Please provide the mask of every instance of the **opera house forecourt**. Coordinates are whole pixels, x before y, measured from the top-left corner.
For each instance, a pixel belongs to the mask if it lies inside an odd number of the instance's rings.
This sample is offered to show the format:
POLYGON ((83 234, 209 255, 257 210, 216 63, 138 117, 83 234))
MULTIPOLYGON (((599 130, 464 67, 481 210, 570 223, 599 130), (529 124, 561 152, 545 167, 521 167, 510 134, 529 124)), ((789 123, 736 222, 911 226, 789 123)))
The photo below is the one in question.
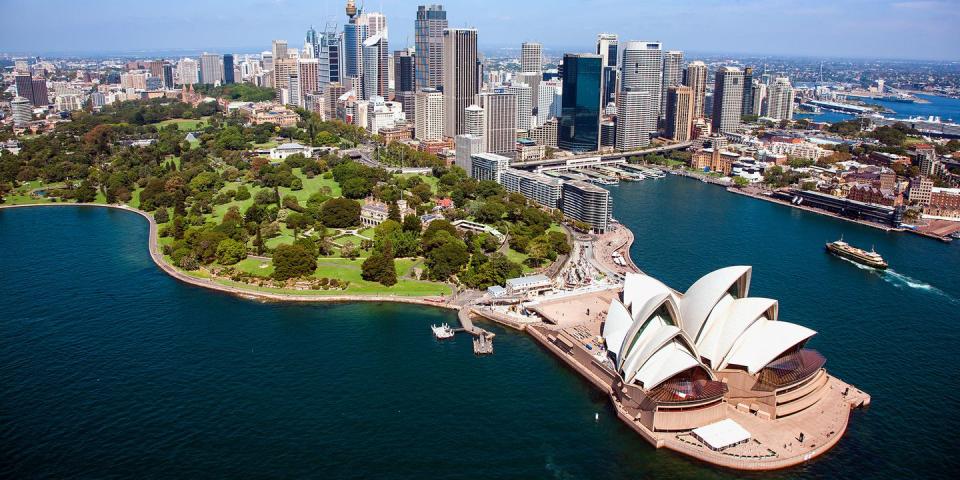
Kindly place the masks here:
POLYGON ((807 461, 831 448, 845 432, 851 409, 868 405, 871 396, 830 375, 824 368, 826 358, 804 346, 816 332, 808 328, 780 320, 777 300, 749 297, 751 266, 734 266, 708 273, 681 294, 646 274, 627 273, 621 293, 611 292, 607 309, 590 316, 589 305, 598 305, 598 297, 568 298, 558 302, 545 302, 531 307, 549 321, 526 329, 539 341, 610 396, 619 418, 657 447, 664 447, 717 465, 746 470, 767 470, 787 467, 807 461), (571 322, 570 307, 586 309, 587 315, 571 322))

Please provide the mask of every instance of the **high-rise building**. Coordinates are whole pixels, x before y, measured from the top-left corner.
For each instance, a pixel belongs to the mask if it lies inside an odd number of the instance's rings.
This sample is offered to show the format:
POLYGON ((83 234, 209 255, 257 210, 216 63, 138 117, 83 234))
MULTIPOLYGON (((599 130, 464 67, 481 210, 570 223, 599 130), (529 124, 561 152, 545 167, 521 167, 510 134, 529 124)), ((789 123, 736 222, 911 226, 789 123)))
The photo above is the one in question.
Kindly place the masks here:
POLYGON ((441 5, 420 5, 417 11, 415 23, 416 71, 416 88, 440 88, 443 84, 443 32, 448 26, 446 12, 441 5))
POLYGON ((368 38, 378 35, 382 35, 384 38, 388 37, 387 20, 385 14, 378 12, 364 12, 362 16, 366 18, 367 24, 367 34, 368 38))
POLYGON ((551 118, 558 117, 560 107, 558 104, 560 101, 560 85, 555 81, 542 82, 538 90, 538 105, 536 110, 537 114, 536 117, 537 121, 536 126, 541 126, 551 118))
POLYGON ((416 58, 414 52, 408 49, 395 51, 393 56, 394 64, 394 88, 395 92, 412 92, 416 90, 416 76, 415 72, 416 64, 416 58))
POLYGON ((147 82, 148 74, 144 72, 128 72, 120 74, 120 85, 122 89, 147 90, 147 82))
POLYGON ((616 95, 619 88, 619 71, 617 67, 619 60, 619 51, 618 38, 616 34, 602 33, 598 35, 597 48, 597 54, 601 56, 602 62, 603 98, 601 104, 605 106, 616 101, 616 95))
POLYGON ((301 90, 304 96, 317 93, 321 91, 321 86, 319 82, 319 61, 315 58, 303 58, 298 60, 298 71, 301 90))
POLYGON ((489 152, 474 154, 471 158, 471 172, 469 172, 472 177, 480 181, 488 180, 501 183, 501 173, 508 168, 510 162, 510 158, 489 152))
POLYGON ((464 132, 464 118, 466 108, 473 103, 474 97, 479 91, 479 77, 476 29, 446 29, 443 33, 443 88, 445 120, 444 125, 444 136, 451 138, 464 132))
POLYGON ((17 95, 25 98, 30 101, 33 106, 44 106, 49 105, 50 101, 45 79, 41 78, 34 78, 28 74, 19 74, 15 76, 15 83, 17 90, 17 95))
POLYGON ((223 84, 231 84, 235 83, 234 68, 234 56, 231 54, 224 54, 222 59, 223 65, 223 84))
POLYGON ((767 97, 767 85, 761 82, 759 82, 754 84, 752 91, 753 98, 752 103, 753 110, 748 113, 758 116, 762 116, 765 109, 767 97))
POLYGON ((181 85, 191 85, 199 83, 199 74, 198 63, 196 60, 189 58, 182 58, 177 65, 178 73, 181 85))
POLYGON ((661 90, 661 103, 660 114, 661 118, 667 117, 666 102, 668 87, 682 85, 683 69, 683 51, 666 51, 663 57, 663 84, 661 90))
POLYGON ((542 74, 543 67, 542 54, 542 46, 540 43, 526 42, 521 45, 521 72, 534 72, 538 74, 542 74))
POLYGON ((713 96, 712 125, 713 132, 720 134, 728 132, 734 132, 741 123, 741 114, 743 95, 743 71, 735 67, 724 66, 716 72, 713 96))
MULTIPOLYGON (((475 100, 476 105, 483 109, 483 134, 485 145, 485 151, 511 158, 516 155, 517 105, 517 96, 502 89, 490 92, 482 92, 476 95, 475 100)), ((465 127, 463 133, 475 133, 467 132, 465 127)))
POLYGON ((531 127, 531 123, 533 116, 533 103, 532 90, 530 86, 524 83, 515 83, 505 87, 506 91, 515 95, 517 100, 517 113, 516 128, 528 131, 531 127))
POLYGON ((694 61, 688 65, 685 76, 685 85, 691 87, 694 105, 694 118, 702 118, 705 116, 705 99, 707 79, 707 68, 706 64, 700 61, 694 61))
POLYGON ((32 119, 33 106, 31 100, 21 95, 17 95, 11 102, 12 117, 14 126, 18 128, 23 128, 27 126, 32 119))
POLYGON ((753 93, 752 89, 753 83, 753 67, 745 67, 743 70, 744 74, 743 83, 743 93, 742 100, 741 115, 747 115, 753 111, 753 93))
POLYGON ((162 68, 165 62, 162 60, 154 60, 146 62, 146 67, 150 74, 154 77, 162 77, 162 68))
POLYGON ((553 209, 557 208, 559 204, 563 182, 561 179, 540 173, 536 173, 507 167, 501 174, 500 182, 506 191, 520 193, 527 198, 542 206, 553 209))
POLYGON ((380 34, 371 36, 363 44, 363 58, 362 93, 360 98, 367 99, 377 96, 387 98, 389 94, 388 74, 389 62, 389 51, 388 42, 385 36, 380 34))
POLYGON ((284 59, 289 57, 288 52, 288 42, 285 40, 272 40, 272 59, 275 61, 279 59, 284 59))
POLYGON ((444 109, 444 102, 443 95, 439 90, 432 88, 425 88, 416 93, 415 120, 415 134, 414 138, 421 141, 437 141, 442 139, 443 135, 444 109))
POLYGON ((617 105, 617 119, 615 133, 615 146, 617 150, 622 151, 635 150, 649 145, 652 134, 656 133, 657 112, 656 107, 658 97, 653 96, 659 93, 625 87, 619 94, 617 105))
POLYGON ((594 184, 583 181, 568 181, 563 184, 561 198, 561 210, 566 217, 588 224, 594 232, 603 233, 608 229, 613 207, 609 191, 594 184))
POLYGON ((692 88, 687 86, 668 86, 667 104, 666 131, 668 137, 675 141, 682 142, 691 140, 694 112, 693 97, 692 88))
POLYGON ((622 151, 635 149, 649 144, 650 137, 657 133, 657 121, 661 108, 664 66, 663 61, 662 46, 660 42, 628 41, 623 45, 620 62, 620 82, 621 88, 618 100, 617 137, 616 148, 622 151), (625 96, 630 98, 625 102, 625 96))
POLYGON ((170 89, 174 88, 175 83, 174 76, 174 66, 168 63, 165 63, 162 68, 162 74, 163 84, 164 88, 170 89))
POLYGON ((466 108, 465 123, 465 134, 484 138, 486 125, 485 114, 485 110, 478 105, 474 104, 466 108))
MULTIPOLYGON (((542 73, 538 72, 523 72, 514 74, 512 85, 525 85, 529 88, 529 92, 531 100, 529 106, 529 110, 527 110, 523 99, 519 100, 521 104, 519 108, 522 109, 517 113, 522 117, 532 117, 537 115, 539 104, 539 88, 542 81, 542 73)), ((524 120, 517 123, 525 125, 531 124, 531 120, 524 120)), ((517 128, 530 128, 520 126, 517 128)))
POLYGON ((768 91, 766 116, 770 118, 781 120, 792 120, 794 109, 794 90, 788 77, 778 77, 770 85, 768 91))
POLYGON ((469 176, 472 172, 472 156, 480 153, 484 153, 484 144, 483 137, 471 134, 462 134, 455 137, 455 164, 464 170, 469 176))
POLYGON ((223 73, 222 60, 221 56, 217 54, 205 53, 201 55, 200 68, 200 79, 201 83, 215 85, 222 84, 224 79, 223 73))
POLYGON ((298 60, 294 58, 285 57, 283 58, 274 59, 273 80, 275 89, 278 93, 278 98, 281 97, 280 92, 289 86, 289 77, 293 74, 298 74, 299 67, 298 64, 298 60))
POLYGON ((343 43, 344 49, 343 54, 344 76, 358 78, 362 77, 362 55, 363 45, 368 37, 368 30, 369 26, 361 14, 359 17, 352 17, 348 23, 344 25, 343 38, 343 43))
POLYGON ((562 83, 562 106, 558 136, 558 144, 561 149, 584 152, 595 151, 599 148, 602 83, 601 79, 602 56, 593 54, 565 54, 563 60, 562 83))
POLYGON ((302 85, 300 80, 299 73, 290 73, 287 78, 286 85, 287 98, 286 98, 285 103, 289 105, 300 107, 304 106, 303 99, 303 94, 302 85))
POLYGON ((306 34, 305 41, 305 47, 308 51, 310 57, 319 59, 320 57, 321 46, 320 37, 315 29, 311 25, 306 34))

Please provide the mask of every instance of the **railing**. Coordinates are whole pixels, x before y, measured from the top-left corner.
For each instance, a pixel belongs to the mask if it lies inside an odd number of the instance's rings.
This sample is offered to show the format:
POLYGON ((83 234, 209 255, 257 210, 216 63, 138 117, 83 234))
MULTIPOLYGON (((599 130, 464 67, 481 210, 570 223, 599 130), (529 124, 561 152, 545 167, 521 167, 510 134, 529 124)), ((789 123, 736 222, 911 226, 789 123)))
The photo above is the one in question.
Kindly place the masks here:
POLYGON ((758 373, 758 381, 753 389, 764 391, 773 391, 803 381, 821 369, 826 363, 825 357, 815 350, 802 349, 784 355, 774 360, 758 373))

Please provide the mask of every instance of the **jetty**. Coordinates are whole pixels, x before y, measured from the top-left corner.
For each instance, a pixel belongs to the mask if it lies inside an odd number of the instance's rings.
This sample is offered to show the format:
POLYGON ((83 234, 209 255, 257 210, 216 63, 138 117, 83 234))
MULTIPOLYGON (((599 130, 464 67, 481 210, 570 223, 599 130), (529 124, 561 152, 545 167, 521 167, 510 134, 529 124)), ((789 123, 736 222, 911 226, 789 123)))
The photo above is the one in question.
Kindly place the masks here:
POLYGON ((495 334, 479 327, 475 326, 470 316, 473 311, 472 307, 467 306, 460 309, 458 313, 458 319, 462 327, 455 331, 463 331, 469 333, 474 337, 473 342, 474 353, 478 355, 487 355, 493 353, 493 341, 495 334))

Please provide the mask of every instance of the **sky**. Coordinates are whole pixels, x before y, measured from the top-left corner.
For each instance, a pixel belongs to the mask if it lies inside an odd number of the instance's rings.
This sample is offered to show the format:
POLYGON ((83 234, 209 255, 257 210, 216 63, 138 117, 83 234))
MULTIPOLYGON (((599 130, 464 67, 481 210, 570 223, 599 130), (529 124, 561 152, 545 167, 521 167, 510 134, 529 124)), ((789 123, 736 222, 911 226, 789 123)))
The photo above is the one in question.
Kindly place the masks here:
MULTIPOLYGON (((477 27, 481 50, 518 45, 524 41, 542 42, 547 50, 581 52, 593 49, 597 32, 619 33, 621 40, 661 40, 666 48, 691 52, 795 56, 937 60, 960 61, 960 0, 447 0, 444 4, 451 27, 477 27)), ((106 53, 170 50, 207 50, 219 53, 239 53, 268 50, 272 39, 286 39, 292 45, 301 45, 308 26, 321 27, 329 21, 345 23, 344 1, 317 0, 0 0, 3 19, 0 25, 0 52, 33 54, 106 53), (38 10, 53 13, 39 15, 38 10)), ((381 11, 387 15, 391 50, 413 44, 413 26, 417 4, 427 2, 387 0, 359 2, 368 11, 381 11)))

